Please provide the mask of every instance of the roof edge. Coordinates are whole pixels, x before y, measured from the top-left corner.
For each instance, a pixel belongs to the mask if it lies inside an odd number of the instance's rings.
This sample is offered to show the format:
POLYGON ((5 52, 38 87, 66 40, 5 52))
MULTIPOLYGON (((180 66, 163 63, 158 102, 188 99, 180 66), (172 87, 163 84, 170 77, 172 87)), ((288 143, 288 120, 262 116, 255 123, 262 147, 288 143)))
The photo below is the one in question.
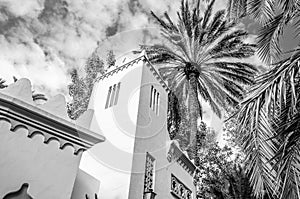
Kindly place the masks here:
POLYGON ((74 154, 77 154, 81 151, 87 150, 96 144, 105 140, 105 137, 99 134, 97 134, 87 129, 77 125, 58 116, 52 114, 31 104, 25 102, 14 97, 4 94, 0 92, 0 120, 4 120, 8 121, 11 125, 10 131, 14 131, 20 126, 25 127, 28 131, 28 137, 31 138, 34 134, 38 133, 44 135, 44 143, 48 143, 52 139, 59 140, 60 144, 60 148, 63 149, 67 145, 71 145, 74 149, 74 154))
POLYGON ((158 81, 166 91, 168 94, 171 90, 170 89, 163 79, 159 73, 152 64, 148 58, 146 54, 144 54, 140 56, 118 67, 117 68, 110 71, 97 78, 96 81, 99 81, 104 79, 128 68, 131 66, 135 65, 134 64, 139 62, 142 61, 146 63, 150 70, 156 78, 158 81))

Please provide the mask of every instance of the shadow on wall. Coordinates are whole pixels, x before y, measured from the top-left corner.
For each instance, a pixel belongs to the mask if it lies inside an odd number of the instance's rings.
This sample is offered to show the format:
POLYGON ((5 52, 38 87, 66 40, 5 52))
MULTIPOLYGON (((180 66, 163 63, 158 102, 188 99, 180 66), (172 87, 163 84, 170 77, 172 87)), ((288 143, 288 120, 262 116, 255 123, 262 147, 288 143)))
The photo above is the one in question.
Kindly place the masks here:
POLYGON ((5 196, 3 199, 33 199, 27 192, 29 185, 28 183, 24 183, 19 190, 11 192, 6 195, 5 196))

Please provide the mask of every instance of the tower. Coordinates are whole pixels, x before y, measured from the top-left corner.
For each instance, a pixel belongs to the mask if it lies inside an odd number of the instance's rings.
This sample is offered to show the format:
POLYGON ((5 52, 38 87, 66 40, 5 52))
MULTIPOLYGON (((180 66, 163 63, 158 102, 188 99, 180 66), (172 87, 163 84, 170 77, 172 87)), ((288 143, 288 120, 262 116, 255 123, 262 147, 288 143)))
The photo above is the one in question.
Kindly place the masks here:
POLYGON ((100 179, 100 190, 99 197, 109 199, 131 199, 154 198, 158 199, 175 198, 184 199, 195 198, 195 189, 193 183, 193 175, 196 168, 181 149, 176 142, 170 140, 167 129, 167 102, 169 89, 157 71, 150 63, 147 58, 146 54, 142 53, 136 58, 126 63, 121 64, 100 77, 95 85, 89 107, 96 110, 90 125, 94 132, 100 132, 106 137, 106 141, 90 150, 89 156, 84 157, 86 163, 81 165, 83 169, 100 179))

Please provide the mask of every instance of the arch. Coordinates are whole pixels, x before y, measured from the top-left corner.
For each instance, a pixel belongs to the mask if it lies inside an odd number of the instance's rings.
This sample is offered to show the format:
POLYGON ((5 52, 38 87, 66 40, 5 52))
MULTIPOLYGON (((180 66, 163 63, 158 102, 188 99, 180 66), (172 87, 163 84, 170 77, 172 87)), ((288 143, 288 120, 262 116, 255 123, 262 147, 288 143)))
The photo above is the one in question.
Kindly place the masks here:
POLYGON ((76 150, 74 154, 75 155, 79 155, 85 151, 85 149, 84 148, 80 148, 76 150))
POLYGON ((5 122, 11 123, 11 122, 8 118, 4 117, 0 117, 0 121, 7 121, 5 122))
POLYGON ((16 121, 11 121, 11 126, 10 130, 14 132, 16 132, 18 129, 23 128, 27 130, 28 131, 29 130, 27 126, 23 124, 15 122, 16 121))
POLYGON ((36 135, 40 135, 44 136, 44 134, 40 131, 35 131, 31 132, 28 136, 30 138, 32 138, 36 136, 36 135))
POLYGON ((60 140, 58 138, 54 137, 49 137, 47 140, 46 136, 44 142, 45 144, 49 144, 51 142, 58 142, 59 146, 60 144, 60 140))
POLYGON ((61 151, 62 150, 66 149, 66 147, 70 147, 73 151, 73 154, 75 154, 75 149, 74 145, 68 142, 64 143, 60 146, 61 151))

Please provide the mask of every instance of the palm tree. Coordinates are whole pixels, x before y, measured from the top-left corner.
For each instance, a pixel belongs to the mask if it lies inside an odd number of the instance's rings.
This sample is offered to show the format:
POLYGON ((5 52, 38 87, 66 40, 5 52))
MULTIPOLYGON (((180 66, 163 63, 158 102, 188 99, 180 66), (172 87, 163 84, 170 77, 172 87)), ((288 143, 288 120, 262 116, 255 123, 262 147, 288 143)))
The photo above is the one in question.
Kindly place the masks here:
POLYGON ((280 60, 282 53, 282 45, 280 45, 280 40, 282 36, 284 31, 287 27, 295 29, 296 35, 300 35, 300 1, 296 0, 228 0, 228 6, 227 15, 229 19, 234 20, 238 20, 244 17, 249 17, 255 20, 255 21, 259 21, 262 26, 259 31, 258 38, 258 53, 262 59, 268 63, 273 63, 280 60))
POLYGON ((299 111, 299 94, 300 88, 299 75, 300 47, 298 42, 298 47, 289 50, 290 58, 283 58, 280 42, 284 31, 287 27, 293 28, 298 36, 300 32, 300 2, 295 0, 289 0, 285 1, 279 0, 246 0, 242 1, 230 0, 228 6, 228 14, 230 19, 236 19, 244 16, 259 19, 262 26, 258 36, 258 44, 260 57, 268 63, 271 63, 271 69, 265 73, 257 77, 257 82, 250 90, 247 97, 241 104, 239 115, 240 124, 239 128, 241 135, 239 139, 243 146, 244 151, 247 155, 248 170, 251 177, 251 184, 253 185, 256 195, 262 198, 265 192, 271 197, 276 198, 300 198, 299 183, 299 178, 300 174, 299 169, 299 126, 300 122, 299 111))
POLYGON ((265 191, 270 195, 276 196, 279 198, 300 198, 299 188, 300 174, 299 166, 300 160, 300 152, 299 148, 300 140, 300 86, 300 50, 296 49, 291 57, 283 60, 273 65, 271 70, 257 77, 257 82, 250 90, 247 97, 242 101, 238 119, 240 122, 239 130, 241 143, 244 143, 242 147, 247 156, 248 170, 250 174, 253 187, 257 196, 263 197, 265 191))
POLYGON ((244 31, 239 29, 235 22, 228 22, 225 18, 225 10, 217 11, 213 16, 212 9, 215 1, 213 0, 209 3, 204 13, 200 13, 200 0, 193 7, 188 4, 188 1, 182 0, 177 24, 174 23, 167 13, 164 14, 165 19, 160 18, 152 12, 152 14, 160 26, 164 40, 165 38, 168 45, 160 44, 149 46, 142 46, 146 51, 149 59, 151 63, 157 65, 162 76, 168 83, 169 86, 179 100, 188 102, 190 125, 191 131, 189 140, 190 146, 195 146, 195 137, 197 130, 197 120, 202 117, 203 110, 200 100, 206 101, 217 116, 221 117, 222 113, 222 109, 229 105, 235 105, 242 99, 244 92, 243 85, 252 84, 256 68, 251 64, 240 61, 253 55, 255 51, 255 45, 244 42, 248 34, 244 31))

